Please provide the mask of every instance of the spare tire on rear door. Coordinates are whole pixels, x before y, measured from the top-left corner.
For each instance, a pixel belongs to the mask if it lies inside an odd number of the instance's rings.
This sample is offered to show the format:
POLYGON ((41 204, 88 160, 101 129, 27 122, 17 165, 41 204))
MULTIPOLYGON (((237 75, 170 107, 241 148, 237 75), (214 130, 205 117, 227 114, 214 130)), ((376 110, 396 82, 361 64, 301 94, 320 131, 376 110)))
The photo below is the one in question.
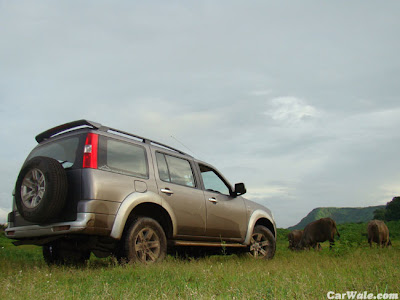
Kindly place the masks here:
POLYGON ((55 219, 64 207, 68 188, 68 184, 65 170, 59 162, 53 158, 37 156, 33 158, 26 163, 21 170, 18 177, 15 188, 15 199, 18 210, 24 219, 31 222, 41 223, 55 219))

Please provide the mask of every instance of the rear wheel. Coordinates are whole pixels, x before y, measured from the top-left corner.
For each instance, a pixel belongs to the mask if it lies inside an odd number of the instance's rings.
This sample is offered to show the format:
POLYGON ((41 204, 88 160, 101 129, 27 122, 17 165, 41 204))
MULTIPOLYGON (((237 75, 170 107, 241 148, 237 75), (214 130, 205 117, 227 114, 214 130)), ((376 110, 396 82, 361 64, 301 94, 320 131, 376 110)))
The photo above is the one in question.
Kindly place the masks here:
POLYGON ((250 255, 255 258, 268 259, 272 259, 274 256, 276 248, 276 242, 274 237, 270 230, 264 226, 260 225, 256 225, 254 229, 251 238, 250 242, 249 251, 250 255))
POLYGON ((123 248, 124 256, 128 262, 151 263, 161 262, 165 257, 167 250, 167 240, 163 229, 158 222, 151 218, 143 217, 139 217, 129 228, 125 236, 123 248))

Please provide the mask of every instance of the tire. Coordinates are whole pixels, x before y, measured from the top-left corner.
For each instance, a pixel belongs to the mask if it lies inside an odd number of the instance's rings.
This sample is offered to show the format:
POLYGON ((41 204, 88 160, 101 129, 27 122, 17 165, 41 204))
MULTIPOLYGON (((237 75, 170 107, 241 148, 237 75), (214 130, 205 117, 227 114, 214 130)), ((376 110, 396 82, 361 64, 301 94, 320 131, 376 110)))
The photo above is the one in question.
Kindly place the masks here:
POLYGON ((254 229, 251 238, 249 248, 249 252, 252 257, 259 259, 272 259, 274 256, 276 248, 276 242, 274 237, 271 231, 266 227, 261 225, 257 225, 254 229))
POLYGON ((17 208, 22 217, 29 222, 42 223, 55 219, 58 215, 65 205, 68 187, 67 177, 64 169, 60 163, 56 160, 48 157, 39 157, 33 158, 26 163, 21 170, 17 179, 15 190, 15 199, 17 208))
POLYGON ((43 257, 45 261, 49 266, 54 265, 61 265, 63 264, 63 260, 60 255, 59 250, 57 246, 53 244, 49 244, 51 245, 46 245, 42 247, 42 249, 43 257))
POLYGON ((127 262, 140 263, 156 263, 161 261, 165 258, 167 250, 167 240, 163 229, 158 222, 153 219, 145 217, 139 217, 136 221, 131 224, 125 236, 123 247, 124 253, 123 257, 126 258, 127 262))
POLYGON ((90 257, 90 251, 76 251, 60 247, 60 245, 56 243, 51 243, 43 246, 42 249, 43 257, 46 263, 50 266, 54 265, 61 266, 59 265, 74 266, 82 266, 86 264, 90 257))

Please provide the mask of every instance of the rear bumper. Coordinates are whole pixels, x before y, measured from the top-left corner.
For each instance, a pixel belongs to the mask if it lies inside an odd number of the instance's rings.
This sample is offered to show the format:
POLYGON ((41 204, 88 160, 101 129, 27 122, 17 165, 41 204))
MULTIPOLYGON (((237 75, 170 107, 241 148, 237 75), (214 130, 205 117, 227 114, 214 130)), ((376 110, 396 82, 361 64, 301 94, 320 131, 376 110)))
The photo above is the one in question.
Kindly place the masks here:
POLYGON ((24 239, 28 238, 49 237, 58 235, 62 235, 76 233, 89 234, 108 235, 110 231, 105 228, 95 227, 96 219, 96 213, 78 213, 76 221, 55 223, 44 225, 33 225, 13 227, 13 223, 10 223, 8 228, 5 231, 5 236, 11 239, 24 239))

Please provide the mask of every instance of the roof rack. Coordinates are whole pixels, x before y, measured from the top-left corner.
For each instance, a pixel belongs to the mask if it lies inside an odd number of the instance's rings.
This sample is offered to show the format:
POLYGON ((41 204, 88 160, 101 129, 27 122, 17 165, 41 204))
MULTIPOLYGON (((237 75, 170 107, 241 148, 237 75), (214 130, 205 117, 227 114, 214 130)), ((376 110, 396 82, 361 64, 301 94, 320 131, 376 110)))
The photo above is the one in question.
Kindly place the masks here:
POLYGON ((138 139, 147 144, 153 144, 179 153, 185 155, 189 155, 182 151, 169 146, 146 138, 116 129, 104 126, 99 123, 87 120, 82 119, 75 121, 71 122, 60 125, 43 132, 36 136, 35 140, 39 143, 54 136, 58 135, 64 132, 84 127, 88 127, 93 129, 102 131, 106 132, 111 131, 130 138, 138 139))

